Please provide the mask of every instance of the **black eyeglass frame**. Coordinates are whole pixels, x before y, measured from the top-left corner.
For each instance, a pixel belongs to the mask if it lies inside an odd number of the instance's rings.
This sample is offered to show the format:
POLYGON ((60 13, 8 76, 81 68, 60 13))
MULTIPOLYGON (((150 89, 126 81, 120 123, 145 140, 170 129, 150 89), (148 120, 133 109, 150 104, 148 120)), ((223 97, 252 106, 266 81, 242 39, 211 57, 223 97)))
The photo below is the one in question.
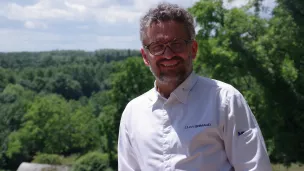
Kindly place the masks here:
POLYGON ((170 46, 171 43, 178 40, 183 40, 186 44, 187 45, 192 42, 194 41, 191 39, 187 40, 183 39, 177 39, 177 38, 173 40, 166 43, 158 43, 164 45, 165 45, 165 47, 162 53, 160 54, 155 54, 151 53, 150 49, 148 48, 153 44, 157 42, 152 42, 148 45, 144 45, 143 47, 149 51, 149 53, 156 56, 163 55, 166 50, 167 47, 169 47, 172 52, 175 53, 170 46))

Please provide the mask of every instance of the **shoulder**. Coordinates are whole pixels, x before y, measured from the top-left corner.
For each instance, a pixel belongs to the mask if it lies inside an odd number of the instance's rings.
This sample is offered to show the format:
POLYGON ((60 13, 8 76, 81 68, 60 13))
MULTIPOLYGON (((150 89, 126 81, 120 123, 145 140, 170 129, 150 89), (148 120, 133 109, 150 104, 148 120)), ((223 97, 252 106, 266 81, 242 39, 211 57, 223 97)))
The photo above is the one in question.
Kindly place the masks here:
POLYGON ((153 88, 148 91, 138 96, 131 100, 130 101, 127 105, 127 107, 134 107, 132 106, 141 107, 146 107, 149 103, 153 97, 154 93, 153 95, 153 88))
POLYGON ((200 89, 204 89, 209 92, 215 93, 222 97, 229 97, 235 95, 241 95, 241 93, 233 86, 232 85, 219 80, 209 78, 201 76, 198 76, 197 88, 200 89))
POLYGON ((238 102, 243 104, 247 103, 244 97, 239 90, 232 85, 219 80, 199 76, 195 87, 193 91, 193 96, 197 98, 208 102, 212 101, 216 104, 217 104, 220 109, 223 110, 228 107, 228 109, 232 102, 238 102))
POLYGON ((128 122, 133 116, 135 114, 142 109, 147 108, 152 97, 151 97, 153 94, 153 89, 150 89, 150 90, 144 93, 129 101, 126 105, 121 117, 123 121, 128 122))
POLYGON ((211 93, 207 96, 212 100, 211 96, 214 96, 219 103, 218 102, 220 108, 219 108, 225 118, 228 119, 227 117, 238 117, 241 123, 242 122, 247 118, 251 117, 252 114, 249 106, 245 98, 241 92, 233 86, 227 83, 218 80, 202 77, 200 77, 199 80, 200 87, 206 87, 207 91, 211 93))

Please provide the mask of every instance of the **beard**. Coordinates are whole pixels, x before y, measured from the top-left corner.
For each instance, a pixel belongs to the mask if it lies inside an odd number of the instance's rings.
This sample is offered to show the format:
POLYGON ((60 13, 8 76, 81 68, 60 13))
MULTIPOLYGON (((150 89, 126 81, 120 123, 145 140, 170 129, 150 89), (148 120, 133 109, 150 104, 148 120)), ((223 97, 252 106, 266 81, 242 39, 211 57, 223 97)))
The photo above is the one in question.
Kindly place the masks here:
POLYGON ((175 71, 174 70, 170 71, 162 71, 160 68, 160 63, 164 60, 159 61, 156 63, 156 67, 158 67, 159 72, 155 71, 158 69, 153 69, 153 68, 150 64, 150 68, 149 66, 151 72, 157 81, 162 84, 173 84, 178 85, 184 81, 189 75, 192 71, 192 57, 189 56, 187 60, 184 60, 182 57, 176 56, 171 59, 179 60, 179 65, 181 65, 177 67, 175 71))
POLYGON ((159 83, 164 84, 178 84, 184 81, 185 77, 184 79, 185 72, 180 71, 176 72, 176 75, 175 76, 169 75, 163 72, 160 72, 159 75, 156 75, 156 74, 151 67, 150 65, 150 70, 153 75, 159 83))

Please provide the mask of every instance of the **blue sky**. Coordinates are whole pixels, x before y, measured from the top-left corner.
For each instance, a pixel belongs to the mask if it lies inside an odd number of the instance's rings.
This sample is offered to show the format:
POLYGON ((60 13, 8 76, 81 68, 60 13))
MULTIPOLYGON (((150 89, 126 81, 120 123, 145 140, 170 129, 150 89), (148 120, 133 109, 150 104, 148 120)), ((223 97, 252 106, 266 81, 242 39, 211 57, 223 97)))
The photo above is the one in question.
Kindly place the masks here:
MULTIPOLYGON (((139 40, 139 18, 148 8, 161 1, 159 0, 0 0, 0 52, 33 51, 38 51, 72 49, 91 51, 98 49, 108 48, 123 49, 138 49, 142 46, 139 40)), ((197 0, 165 0, 168 2, 172 2, 180 5, 184 7, 191 7, 197 0)), ((235 0, 228 6, 240 6, 246 2, 246 0, 235 0)), ((265 0, 263 4, 270 7, 274 7, 274 0, 265 0)))

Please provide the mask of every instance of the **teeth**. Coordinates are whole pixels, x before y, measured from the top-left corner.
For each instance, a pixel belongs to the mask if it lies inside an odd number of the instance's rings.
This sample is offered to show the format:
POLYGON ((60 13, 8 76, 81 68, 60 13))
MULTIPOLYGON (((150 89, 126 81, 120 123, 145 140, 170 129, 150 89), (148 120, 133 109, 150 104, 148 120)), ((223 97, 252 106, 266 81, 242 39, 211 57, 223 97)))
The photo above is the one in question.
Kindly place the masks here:
POLYGON ((174 66, 178 64, 179 63, 174 63, 172 64, 162 64, 163 66, 168 67, 174 66))
POLYGON ((171 66, 177 65, 175 64, 165 64, 166 67, 171 66))

